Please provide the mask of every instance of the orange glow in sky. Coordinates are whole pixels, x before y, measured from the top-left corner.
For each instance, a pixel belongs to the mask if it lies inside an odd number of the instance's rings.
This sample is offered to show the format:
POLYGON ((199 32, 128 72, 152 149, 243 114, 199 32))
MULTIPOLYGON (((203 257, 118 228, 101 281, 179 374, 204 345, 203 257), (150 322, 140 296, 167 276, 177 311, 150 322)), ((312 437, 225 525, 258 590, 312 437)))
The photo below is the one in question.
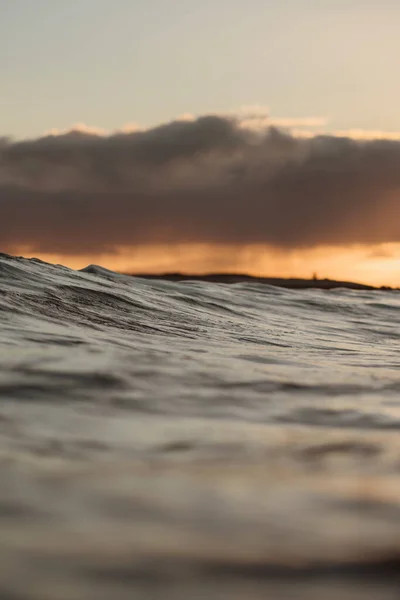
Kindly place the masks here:
POLYGON ((311 278, 315 272, 319 278, 327 278, 360 282, 379 286, 381 285, 400 286, 400 244, 385 244, 373 246, 335 247, 322 247, 314 249, 287 251, 280 251, 258 245, 252 245, 240 248, 226 245, 185 244, 181 245, 146 246, 133 248, 120 248, 118 252, 111 254, 73 256, 33 253, 26 249, 22 249, 17 253, 29 257, 35 256, 48 262, 61 264, 78 269, 93 263, 117 271, 136 273, 154 273, 177 272, 199 274, 214 272, 243 273, 259 276, 311 278))

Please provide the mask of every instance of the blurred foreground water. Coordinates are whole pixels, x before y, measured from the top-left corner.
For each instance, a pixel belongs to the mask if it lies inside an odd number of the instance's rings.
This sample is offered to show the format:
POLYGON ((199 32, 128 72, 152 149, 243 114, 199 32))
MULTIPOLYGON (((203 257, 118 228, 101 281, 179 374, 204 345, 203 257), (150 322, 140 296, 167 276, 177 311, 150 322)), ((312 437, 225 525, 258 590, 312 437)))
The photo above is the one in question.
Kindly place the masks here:
POLYGON ((400 587, 400 381, 400 293, 386 291, 316 290, 292 291, 255 283, 227 285, 199 282, 178 283, 131 278, 96 267, 80 271, 0 254, 0 598, 10 600, 165 599, 228 598, 232 600, 271 598, 397 600, 400 587))

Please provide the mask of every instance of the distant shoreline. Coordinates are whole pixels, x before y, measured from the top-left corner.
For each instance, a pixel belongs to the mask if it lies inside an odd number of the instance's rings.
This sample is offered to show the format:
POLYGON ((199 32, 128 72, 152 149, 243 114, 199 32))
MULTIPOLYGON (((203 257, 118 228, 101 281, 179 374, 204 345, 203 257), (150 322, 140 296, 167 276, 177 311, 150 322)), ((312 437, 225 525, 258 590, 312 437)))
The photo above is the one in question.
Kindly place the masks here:
POLYGON ((354 282, 325 279, 284 278, 270 277, 260 277, 242 274, 213 273, 201 275, 186 274, 180 273, 167 273, 160 274, 140 273, 125 273, 131 276, 147 279, 174 281, 199 281, 228 284, 241 283, 259 283, 279 287, 291 289, 316 289, 329 290, 337 288, 342 288, 354 290, 375 291, 381 290, 388 291, 394 291, 400 289, 387 286, 382 286, 378 287, 354 282))
MULTIPOLYGON (((322 279, 316 278, 309 279, 303 278, 295 278, 261 277, 238 273, 222 273, 190 274, 177 272, 153 273, 135 273, 121 272, 121 274, 134 277, 146 279, 173 281, 200 281, 227 284, 244 283, 259 283, 289 289, 314 289, 329 290, 337 288, 366 291, 400 291, 400 287, 383 286, 374 286, 355 282, 334 280, 326 278, 322 279)), ((22 256, 16 256, 0 252, 0 258, 15 260, 25 260, 38 262, 44 264, 52 264, 37 258, 29 258, 22 256)), ((80 270, 81 271, 91 272, 94 265, 90 265, 80 270)))

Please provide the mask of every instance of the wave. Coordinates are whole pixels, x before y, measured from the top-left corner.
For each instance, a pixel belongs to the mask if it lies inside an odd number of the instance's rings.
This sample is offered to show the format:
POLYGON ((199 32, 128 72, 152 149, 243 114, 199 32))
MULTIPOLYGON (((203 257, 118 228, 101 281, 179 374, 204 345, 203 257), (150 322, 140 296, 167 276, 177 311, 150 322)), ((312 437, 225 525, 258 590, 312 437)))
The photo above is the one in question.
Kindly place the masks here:
POLYGON ((94 402, 99 393, 128 407, 130 397, 135 411, 139 404, 133 400, 142 397, 141 410, 169 413, 179 411, 202 416, 215 413, 216 408, 231 417, 239 404, 250 419, 270 421, 284 416, 291 402, 280 402, 281 395, 301 402, 317 396, 321 405, 334 395, 346 404, 356 397, 381 398, 374 408, 378 413, 385 398, 398 391, 400 360, 398 356, 400 294, 393 292, 377 291, 371 292, 304 290, 289 290, 256 282, 223 284, 201 281, 171 281, 127 276, 92 264, 79 271, 41 261, 0 255, 1 286, 2 345, 20 348, 20 357, 15 352, 11 371, 7 363, 2 369, 6 383, 0 384, 0 395, 4 397, 56 400, 53 390, 62 385, 61 396, 71 401, 83 397, 94 402), (75 348, 72 358, 80 355, 79 368, 64 366, 71 362, 71 347, 75 348), (103 385, 107 377, 114 385, 103 385))
POLYGON ((79 272, 63 266, 1 254, 0 259, 0 523, 2 527, 0 562, 8 567, 0 577, 0 597, 51 598, 165 598, 221 597, 221 593, 233 598, 291 597, 296 582, 296 598, 395 598, 398 589, 399 523, 398 493, 400 408, 399 345, 400 295, 396 291, 289 289, 254 282, 173 281, 128 276, 92 264, 79 272))

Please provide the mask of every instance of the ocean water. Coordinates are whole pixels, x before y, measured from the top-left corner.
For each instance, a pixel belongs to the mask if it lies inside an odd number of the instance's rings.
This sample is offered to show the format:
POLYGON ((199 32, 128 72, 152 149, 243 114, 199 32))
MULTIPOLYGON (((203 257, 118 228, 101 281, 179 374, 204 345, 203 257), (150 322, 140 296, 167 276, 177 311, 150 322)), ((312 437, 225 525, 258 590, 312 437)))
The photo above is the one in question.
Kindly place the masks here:
POLYGON ((165 599, 222 598, 250 600, 262 598, 397 600, 400 587, 400 293, 391 291, 289 290, 251 282, 228 285, 200 282, 172 282, 128 277, 94 266, 80 271, 0 254, 0 598, 9 600, 165 599))

